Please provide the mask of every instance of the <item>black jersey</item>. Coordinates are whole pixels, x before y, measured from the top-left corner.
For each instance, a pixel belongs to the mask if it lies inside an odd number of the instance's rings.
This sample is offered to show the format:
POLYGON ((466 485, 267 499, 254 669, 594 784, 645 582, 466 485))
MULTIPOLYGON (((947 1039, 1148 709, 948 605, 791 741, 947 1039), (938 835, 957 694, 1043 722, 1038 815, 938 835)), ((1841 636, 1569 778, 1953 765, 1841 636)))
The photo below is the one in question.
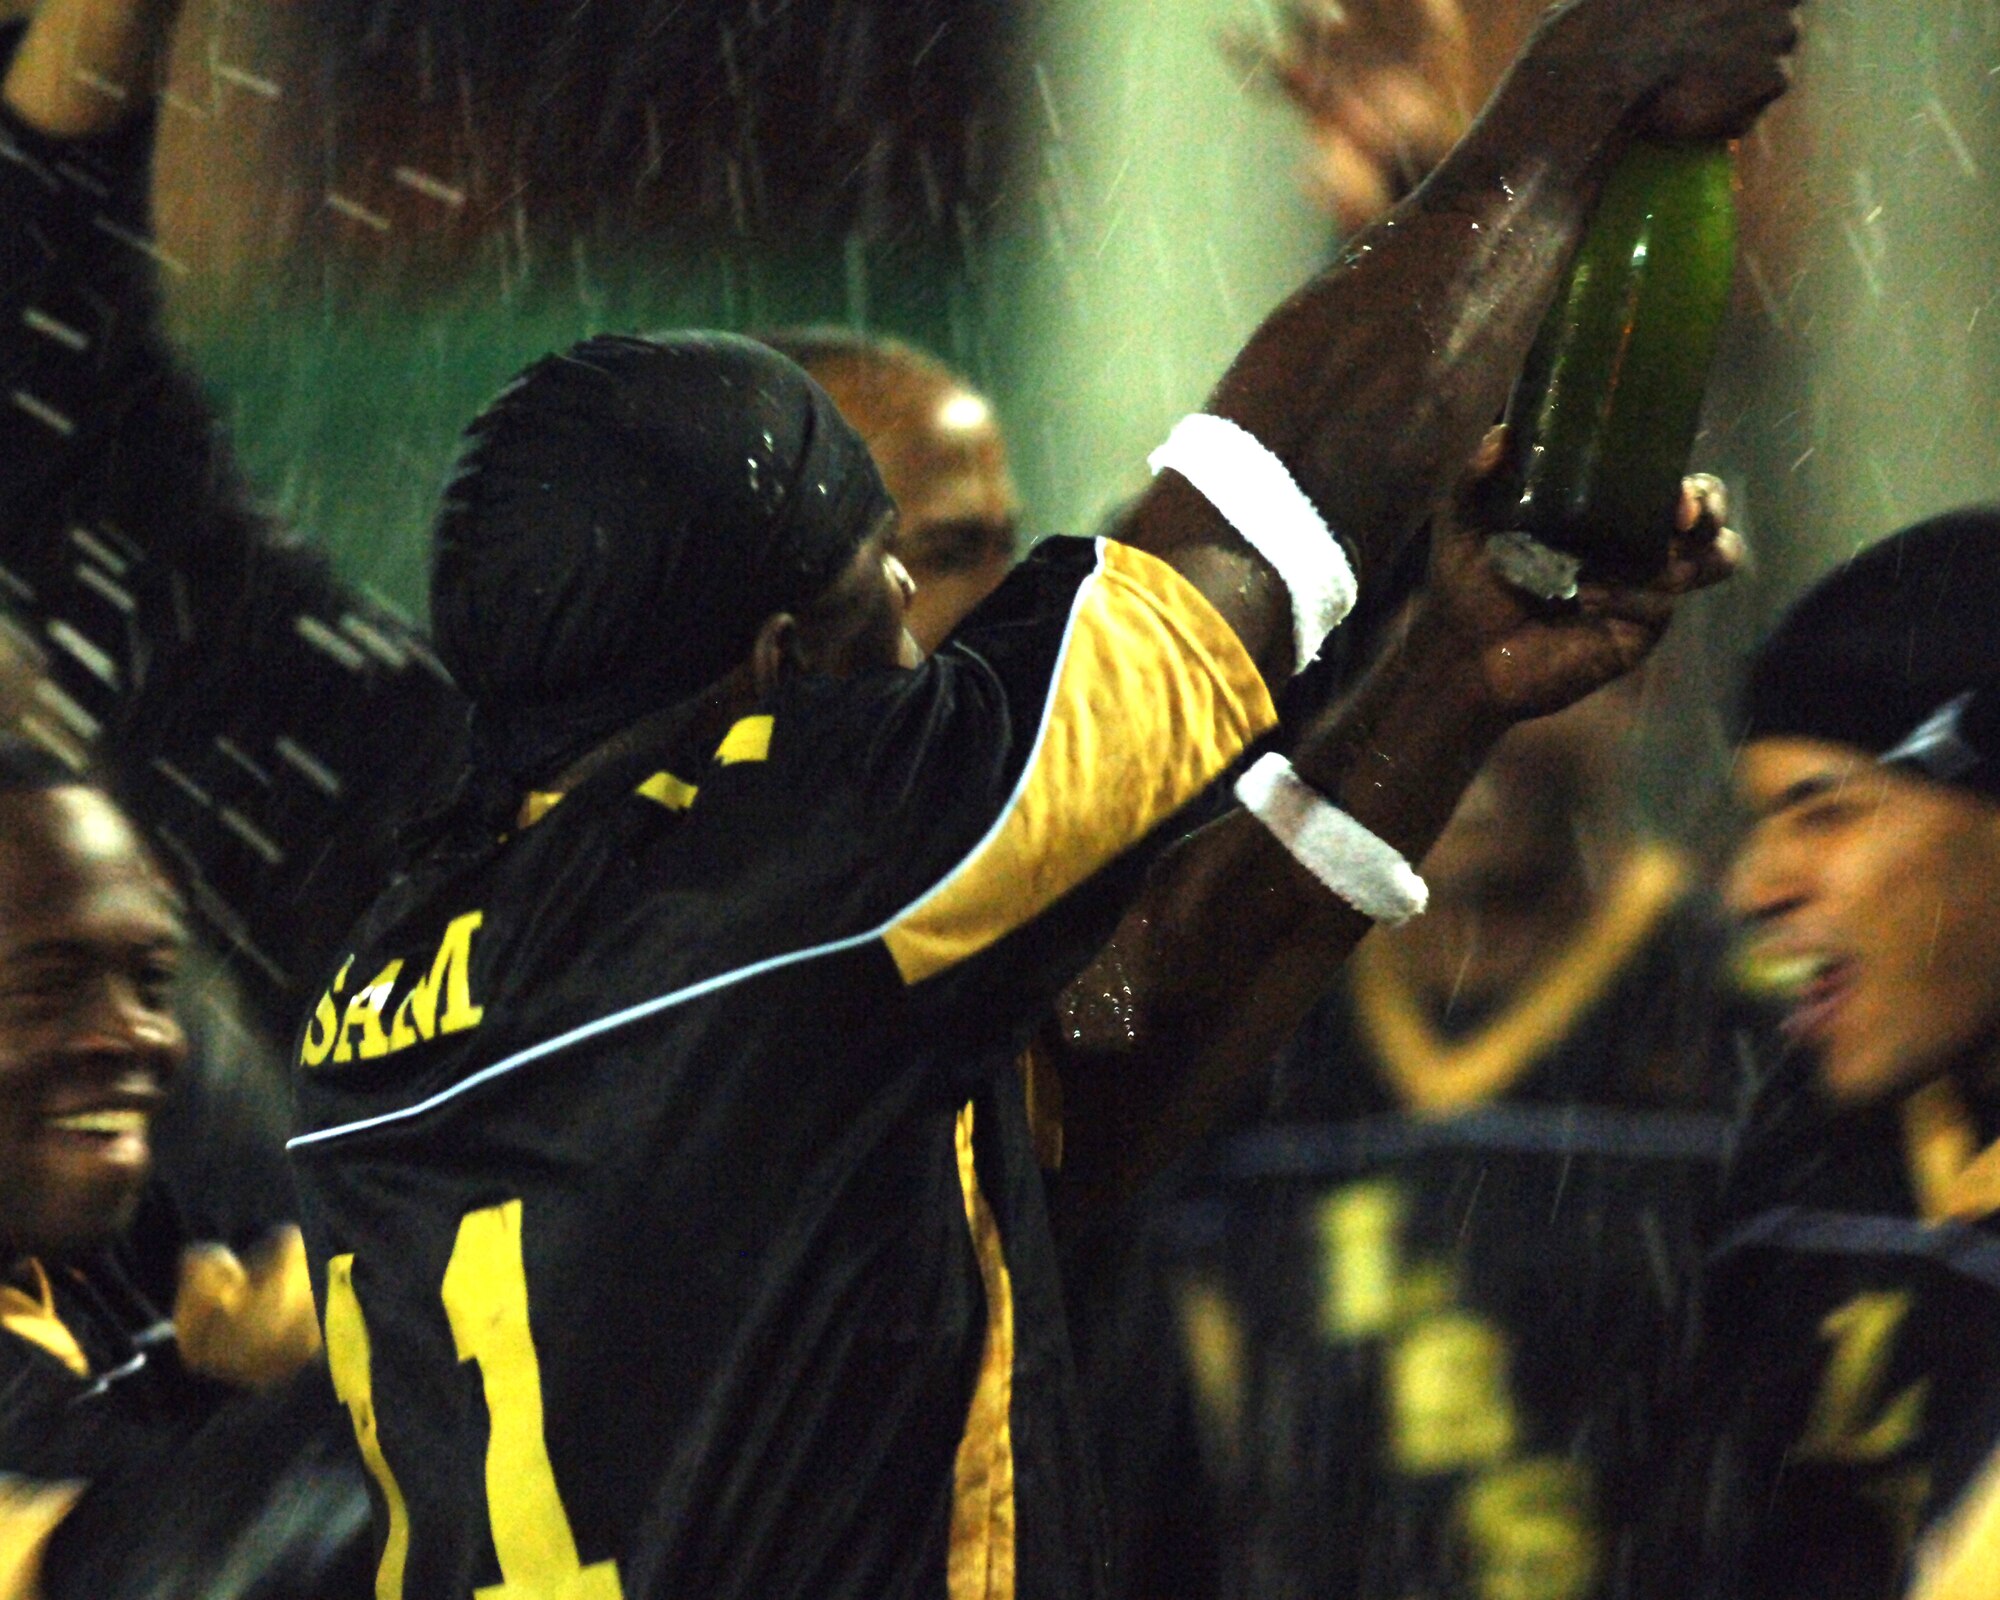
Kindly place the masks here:
POLYGON ((1947 1219, 1930 1203, 1924 1156, 1951 1093, 1936 1086, 1907 1103, 1835 1115, 1817 1097, 1807 1062, 1794 1058, 1777 1068, 1748 1125, 1705 1276, 1702 1340, 1656 1458, 1630 1487, 1634 1504, 1653 1507, 1662 1523, 1646 1593, 1767 1599, 1872 1600, 1882 1595, 1991 1593, 2000 1512, 2000 1229, 1989 1214, 1947 1219), (1984 1549, 1985 1589, 1931 1589, 1925 1584, 1984 1549))
POLYGON ((1015 1059, 1058 989, 1109 934, 1096 874, 1193 796, 1275 717, 1257 672, 1211 607, 1166 566, 1122 544, 1046 543, 924 668, 794 684, 707 752, 670 748, 598 776, 512 839, 427 860, 371 912, 303 1034, 297 1160, 334 1374, 381 1490, 384 1594, 466 1597, 500 1583, 538 1594, 785 1597, 1091 1594, 1098 1579, 1088 1479, 1069 1415, 1067 1359, 1015 1059))
MULTIPOLYGON (((136 1600, 140 1595, 229 1593, 265 1600, 356 1600, 367 1591, 367 1502, 362 1473, 317 1365, 255 1396, 189 1369, 161 1304, 170 1304, 182 1239, 162 1192, 149 1191, 138 1223, 123 1239, 68 1261, 15 1261, 0 1278, 0 1595, 30 1594, 50 1600, 136 1600)), ((253 1314, 224 1335, 258 1340, 262 1329, 253 1314)))
POLYGON ((1277 1066, 1278 1121, 1227 1139, 1148 1221, 1112 1335, 1091 1341, 1087 1376, 1128 1593, 1242 1597, 1485 1597, 1574 1600, 1617 1593, 1629 1531, 1611 1491, 1673 1369, 1700 1221, 1713 1206, 1727 1138, 1731 1050, 1719 1017, 1720 931, 1667 858, 1649 850, 1633 858, 1589 930, 1507 1006, 1451 1028, 1417 1014, 1364 944, 1340 992, 1320 1008, 1277 1066))
POLYGON ((171 1324, 140 1284, 160 1275, 154 1264, 121 1244, 73 1262, 17 1262, 0 1291, 0 1474, 51 1481, 90 1479, 117 1468, 124 1458, 183 1436, 205 1420, 225 1391, 189 1373, 178 1360, 171 1324))

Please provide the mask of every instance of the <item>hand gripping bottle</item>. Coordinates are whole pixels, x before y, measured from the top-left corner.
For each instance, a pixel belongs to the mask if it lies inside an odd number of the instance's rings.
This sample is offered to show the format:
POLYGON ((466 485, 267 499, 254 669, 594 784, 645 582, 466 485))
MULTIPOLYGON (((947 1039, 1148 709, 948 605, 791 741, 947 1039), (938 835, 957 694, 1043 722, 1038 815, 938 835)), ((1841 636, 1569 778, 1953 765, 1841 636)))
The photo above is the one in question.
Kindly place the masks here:
POLYGON ((1537 338, 1509 406, 1510 444, 1501 486, 1499 556, 1508 576, 1551 598, 1571 591, 1579 569, 1627 580, 1650 577, 1664 565, 1711 364, 1730 297, 1737 235, 1733 154, 1728 144, 1642 142, 1633 144, 1610 175, 1586 236, 1537 338))

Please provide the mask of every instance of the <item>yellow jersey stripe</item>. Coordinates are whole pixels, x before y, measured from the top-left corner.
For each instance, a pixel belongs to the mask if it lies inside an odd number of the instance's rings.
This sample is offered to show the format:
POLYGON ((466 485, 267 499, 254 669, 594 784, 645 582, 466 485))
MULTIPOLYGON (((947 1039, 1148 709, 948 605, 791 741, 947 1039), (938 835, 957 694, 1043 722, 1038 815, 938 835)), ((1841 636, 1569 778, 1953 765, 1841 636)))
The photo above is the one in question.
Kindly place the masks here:
POLYGON ((0 1600, 40 1600, 42 1563, 49 1540, 81 1492, 82 1483, 57 1484, 36 1482, 11 1475, 0 1475, 0 1600))
POLYGON ((0 1284, 0 1327, 53 1355, 79 1377, 88 1377, 91 1369, 81 1346, 56 1312, 51 1284, 40 1261, 31 1259, 26 1262, 28 1285, 0 1284))
POLYGON ((1686 893, 1690 874, 1681 857, 1661 846, 1644 845, 1621 865, 1604 901, 1547 972, 1490 1023, 1456 1042, 1439 1033, 1382 943, 1368 939, 1357 949, 1350 972, 1359 1029, 1407 1110, 1418 1117, 1450 1116, 1503 1094, 1572 1031, 1578 1020, 1601 1000, 1647 938, 1686 893))
POLYGON ((980 953, 1048 908, 1203 790, 1255 739, 1276 724, 1276 713, 1263 679, 1233 631, 1201 594, 1164 562, 1132 547, 1099 540, 1099 567, 1078 595, 1034 749, 1010 804, 979 846, 934 890, 892 924, 883 938, 905 981, 914 984, 980 953))
POLYGON ((638 786, 636 793, 655 802, 672 811, 685 811, 691 806, 698 794, 698 788, 665 771, 654 774, 638 786))
POLYGON ((1989 1459, 1951 1513, 1922 1540, 1914 1557, 1914 1578, 1907 1591, 1910 1600, 1991 1600, 2000 1568, 2000 1453, 1989 1459))
POLYGON ((955 1462, 953 1503, 948 1560, 949 1600, 1013 1600, 1016 1590, 1016 1510, 1011 1418, 1014 1336, 1012 1286, 997 1223, 978 1183, 973 1146, 974 1107, 969 1101, 958 1115, 955 1132, 958 1173, 966 1217, 985 1292, 987 1319, 984 1353, 955 1462))
POLYGON ((718 764, 725 765, 768 760, 774 719, 766 713, 743 718, 733 725, 716 750, 715 759, 718 764))
POLYGON ((567 791, 531 791, 522 800, 516 819, 516 826, 524 829, 535 825, 564 800, 567 791))
POLYGON ((1960 1091, 1949 1077, 1928 1083, 1908 1097, 1900 1108, 1907 1166, 1923 1220, 1933 1224, 1950 1220, 1976 1222, 2000 1210, 2000 1140, 1980 1148, 1975 1123, 1960 1091))

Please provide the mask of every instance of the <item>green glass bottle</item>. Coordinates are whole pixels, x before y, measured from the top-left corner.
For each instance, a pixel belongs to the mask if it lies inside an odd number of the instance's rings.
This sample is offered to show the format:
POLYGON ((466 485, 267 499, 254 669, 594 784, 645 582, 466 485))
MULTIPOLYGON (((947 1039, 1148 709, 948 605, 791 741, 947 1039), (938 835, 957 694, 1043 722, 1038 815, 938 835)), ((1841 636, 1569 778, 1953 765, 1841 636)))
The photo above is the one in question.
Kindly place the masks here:
POLYGON ((1611 174, 1583 242, 1539 335, 1509 404, 1510 450, 1502 491, 1514 499, 1498 523, 1609 577, 1644 579, 1663 566, 1732 283, 1737 238, 1733 150, 1724 143, 1634 143, 1611 174))

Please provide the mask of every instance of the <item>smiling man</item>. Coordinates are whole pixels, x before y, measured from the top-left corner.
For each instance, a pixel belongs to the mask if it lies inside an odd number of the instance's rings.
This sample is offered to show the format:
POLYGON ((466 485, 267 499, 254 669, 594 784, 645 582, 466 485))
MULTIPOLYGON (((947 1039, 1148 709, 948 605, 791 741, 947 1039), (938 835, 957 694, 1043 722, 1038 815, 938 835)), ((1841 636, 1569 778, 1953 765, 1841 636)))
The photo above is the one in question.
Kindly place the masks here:
POLYGON ((1734 899, 1758 930, 1761 965, 1791 997, 1784 1031, 1814 1054, 1827 1097, 1850 1107, 1894 1097, 1944 1077, 1980 1099, 2000 1087, 2000 773, 1971 740, 1973 722, 2000 722, 1987 681, 1995 672, 1985 568, 2000 533, 2000 517, 1970 511, 1918 528, 1878 546, 1809 596, 1764 649, 1750 692, 1750 736, 1736 775, 1754 824, 1734 871, 1734 899))
POLYGON ((1706 1354, 1691 1395, 1697 1418, 1667 1480, 1639 1488, 1665 1505, 1702 1508, 1670 1519, 1673 1541, 1700 1527, 1707 1548, 1706 1592, 1743 1596, 1989 1593, 2000 1513, 2000 1157, 2000 665, 1993 624, 2000 587, 2000 512, 1979 508, 1936 518, 1874 546, 1805 595, 1756 655, 1745 700, 1746 737, 1735 780, 1750 823, 1730 876, 1730 898, 1750 929, 1749 971, 1782 1002, 1783 1049, 1743 1137, 1707 1278, 1706 1354), (1980 1590, 1953 1586, 1984 1571, 1980 1590))
POLYGON ((207 1399, 171 1358, 171 1329, 132 1283, 136 1267, 119 1248, 148 1179, 150 1123, 187 1051, 170 995, 185 943, 177 905, 133 830, 110 803, 33 746, 0 745, 0 1395, 0 1470, 19 1480, 0 1508, 0 1594, 70 1504, 73 1481, 94 1476, 155 1429, 191 1426, 207 1399))
POLYGON ((0 1596, 109 1597, 147 1591, 169 1571, 193 1586, 229 1570, 262 1574, 261 1594, 336 1593, 365 1501, 332 1429, 316 1428, 311 1380, 249 1400, 244 1389, 285 1379, 316 1347, 297 1232, 249 1271, 219 1249, 182 1260, 171 1224, 134 1225, 160 1198, 150 1187, 153 1126, 189 1050, 174 1004, 186 943, 180 902, 130 822, 106 795, 35 746, 0 735, 0 1596), (310 1524, 278 1538, 260 1524, 269 1506, 313 1504, 310 1524), (156 1306, 151 1286, 178 1281, 174 1323, 156 1306))
POLYGON ((169 1003, 185 940, 173 899, 129 824, 103 796, 79 785, 15 790, 0 797, 0 900, 10 912, 0 932, 0 1235, 15 1258, 59 1257, 114 1236, 130 1221, 148 1170, 150 1122, 185 1055, 185 1039, 169 1003))

